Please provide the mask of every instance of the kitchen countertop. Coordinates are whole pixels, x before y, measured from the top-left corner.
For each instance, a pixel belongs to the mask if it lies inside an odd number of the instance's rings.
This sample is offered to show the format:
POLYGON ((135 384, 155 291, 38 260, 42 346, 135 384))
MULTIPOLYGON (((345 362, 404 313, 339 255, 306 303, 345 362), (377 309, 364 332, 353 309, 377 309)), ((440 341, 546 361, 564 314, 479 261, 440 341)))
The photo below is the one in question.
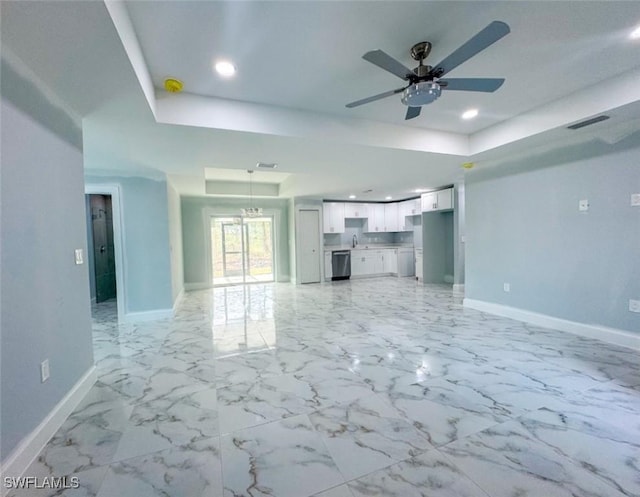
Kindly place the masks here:
POLYGON ((413 245, 403 244, 359 244, 354 249, 351 245, 329 246, 325 246, 324 249, 325 252, 330 252, 336 250, 370 250, 389 249, 408 248, 412 249, 415 247, 413 245))

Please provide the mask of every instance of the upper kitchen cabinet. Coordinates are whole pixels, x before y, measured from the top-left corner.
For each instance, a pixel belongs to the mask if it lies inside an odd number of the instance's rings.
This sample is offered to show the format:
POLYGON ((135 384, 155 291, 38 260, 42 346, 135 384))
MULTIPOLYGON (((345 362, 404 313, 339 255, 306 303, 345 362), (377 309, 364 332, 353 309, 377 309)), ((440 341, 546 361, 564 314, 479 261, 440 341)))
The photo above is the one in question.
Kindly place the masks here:
POLYGON ((375 204, 367 204, 367 221, 365 224, 365 232, 385 232, 385 204, 373 203, 375 204))
POLYGON ((344 221, 345 215, 345 204, 340 202, 325 202, 323 205, 323 230, 325 234, 344 233, 345 229, 345 225, 344 221))
POLYGON ((363 203, 347 202, 344 205, 345 211, 344 218, 355 218, 359 219, 363 218, 367 218, 368 214, 367 213, 367 204, 363 203))
POLYGON ((399 214, 398 201, 397 202, 384 204, 384 232, 395 232, 399 231, 399 214))
POLYGON ((398 213, 399 231, 412 231, 414 224, 412 220, 412 216, 421 215, 422 212, 421 207, 421 201, 420 197, 415 199, 403 201, 398 204, 398 213))
POLYGON ((426 193, 421 196, 421 208, 422 212, 449 210, 453 208, 453 188, 446 189, 435 192, 426 193))

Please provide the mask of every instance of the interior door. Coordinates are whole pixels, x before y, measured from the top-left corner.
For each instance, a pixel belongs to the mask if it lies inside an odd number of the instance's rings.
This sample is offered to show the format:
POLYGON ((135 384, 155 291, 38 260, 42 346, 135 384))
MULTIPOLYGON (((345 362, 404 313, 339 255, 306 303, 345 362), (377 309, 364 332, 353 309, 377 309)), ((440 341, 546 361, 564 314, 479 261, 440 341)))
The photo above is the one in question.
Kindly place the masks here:
POLYGON ((96 296, 96 303, 103 302, 110 299, 116 298, 116 284, 115 257, 113 237, 113 225, 111 195, 90 195, 91 224, 93 243, 96 296))
POLYGON ((300 276, 300 283, 319 283, 321 278, 320 263, 320 223, 318 210, 300 210, 298 219, 299 221, 299 236, 300 258, 299 256, 300 266, 298 273, 300 276))

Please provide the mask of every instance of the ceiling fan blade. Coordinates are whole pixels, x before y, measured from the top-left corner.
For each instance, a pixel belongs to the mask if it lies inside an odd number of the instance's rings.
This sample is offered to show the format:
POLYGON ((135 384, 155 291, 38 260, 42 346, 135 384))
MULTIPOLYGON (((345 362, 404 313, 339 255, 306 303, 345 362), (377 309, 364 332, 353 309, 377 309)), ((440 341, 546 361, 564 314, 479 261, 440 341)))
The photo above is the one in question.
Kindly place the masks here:
POLYGON ((405 66, 401 63, 381 50, 374 50, 364 54, 362 58, 406 81, 410 75, 414 75, 413 71, 405 66))
POLYGON ((434 67, 431 72, 438 77, 442 76, 469 59, 488 47, 509 33, 510 29, 506 23, 499 21, 494 21, 434 67))
POLYGON ((421 111, 421 107, 411 107, 411 106, 407 108, 407 114, 406 112, 405 120, 413 119, 414 118, 419 116, 421 111))
POLYGON ((439 80, 438 82, 444 90, 476 91, 479 92, 493 92, 500 88, 504 82, 504 78, 462 78, 458 79, 454 78, 453 79, 439 80))
POLYGON ((384 98, 388 97, 401 92, 406 88, 400 88, 398 89, 392 90, 372 96, 356 101, 346 104, 346 108, 351 108, 355 107, 384 98))

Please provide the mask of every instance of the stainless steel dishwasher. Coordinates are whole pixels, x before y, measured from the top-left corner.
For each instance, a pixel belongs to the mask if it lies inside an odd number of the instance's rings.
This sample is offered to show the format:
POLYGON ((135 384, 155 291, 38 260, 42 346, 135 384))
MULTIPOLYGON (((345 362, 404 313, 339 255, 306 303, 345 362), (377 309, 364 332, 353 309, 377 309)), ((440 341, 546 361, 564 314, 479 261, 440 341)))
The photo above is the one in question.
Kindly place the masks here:
POLYGON ((351 272, 350 250, 337 250, 332 252, 332 281, 337 280, 344 280, 350 278, 351 272))

